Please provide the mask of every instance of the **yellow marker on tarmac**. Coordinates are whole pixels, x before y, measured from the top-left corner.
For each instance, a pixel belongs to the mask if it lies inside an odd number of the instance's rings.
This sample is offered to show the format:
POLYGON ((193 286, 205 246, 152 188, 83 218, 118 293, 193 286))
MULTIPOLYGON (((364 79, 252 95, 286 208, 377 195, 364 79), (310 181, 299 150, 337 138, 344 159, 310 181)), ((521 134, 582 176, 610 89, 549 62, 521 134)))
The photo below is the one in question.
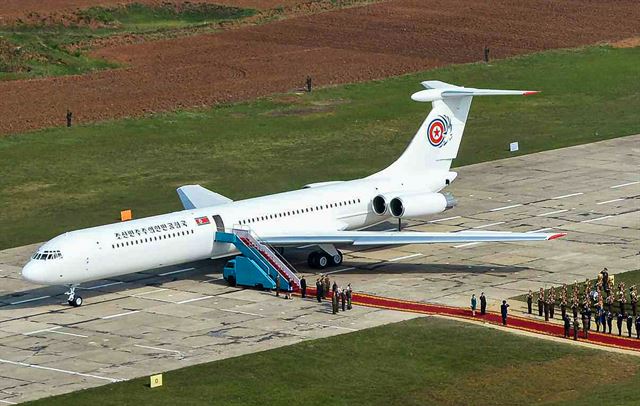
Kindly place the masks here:
POLYGON ((157 375, 152 375, 150 378, 150 388, 153 388, 162 386, 162 374, 155 374, 157 375))

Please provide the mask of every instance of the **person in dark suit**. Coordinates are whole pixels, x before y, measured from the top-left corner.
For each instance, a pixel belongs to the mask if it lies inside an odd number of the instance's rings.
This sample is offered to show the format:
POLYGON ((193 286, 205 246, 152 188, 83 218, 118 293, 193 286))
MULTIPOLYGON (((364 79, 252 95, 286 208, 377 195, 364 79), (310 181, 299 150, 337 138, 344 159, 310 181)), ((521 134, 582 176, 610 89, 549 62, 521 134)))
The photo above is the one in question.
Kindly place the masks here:
POLYGON ((486 313, 486 308, 487 304, 486 297, 484 294, 484 292, 481 292, 480 299, 480 313, 481 315, 485 315, 486 313))
POLYGON ((577 341, 578 337, 579 325, 578 318, 576 317, 574 317, 573 322, 573 337, 574 341, 577 341))
POLYGON ((506 300, 503 300, 502 303, 501 308, 502 324, 505 325, 507 324, 507 320, 508 310, 507 310, 509 306, 506 302, 506 300))
POLYGON ((527 295, 527 302, 528 314, 532 314, 532 292, 530 289, 527 295))
POLYGON ((636 333, 637 338, 640 339, 640 316, 637 316, 635 321, 636 333))
POLYGON ((318 302, 320 303, 322 302, 323 292, 323 284, 320 279, 317 279, 316 284, 316 297, 318 302))
POLYGON ((570 325, 571 323, 569 317, 565 314, 564 318, 563 316, 564 328, 564 338, 569 338, 570 334, 570 325))
POLYGON ((303 275, 303 277, 300 280, 301 294, 302 298, 306 298, 306 291, 307 287, 306 280, 303 275))
POLYGON ((607 311, 606 317, 608 328, 608 334, 611 334, 612 332, 612 328, 613 314, 609 311, 607 311))
POLYGON ((621 336, 622 330, 622 325, 624 316, 620 313, 618 313, 617 317, 617 321, 618 335, 621 336))
POLYGON ((631 314, 627 314, 627 315, 626 323, 628 332, 628 336, 630 339, 632 335, 633 323, 633 317, 631 314))

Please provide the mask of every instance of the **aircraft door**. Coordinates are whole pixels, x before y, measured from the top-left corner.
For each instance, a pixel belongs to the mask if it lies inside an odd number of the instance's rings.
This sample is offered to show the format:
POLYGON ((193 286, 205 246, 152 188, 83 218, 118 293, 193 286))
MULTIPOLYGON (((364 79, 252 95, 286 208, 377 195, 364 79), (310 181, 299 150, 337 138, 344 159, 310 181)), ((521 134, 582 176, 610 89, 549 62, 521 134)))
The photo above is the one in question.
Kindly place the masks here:
POLYGON ((216 230, 220 232, 224 232, 225 230, 224 223, 220 215, 214 215, 212 216, 216 226, 216 230))

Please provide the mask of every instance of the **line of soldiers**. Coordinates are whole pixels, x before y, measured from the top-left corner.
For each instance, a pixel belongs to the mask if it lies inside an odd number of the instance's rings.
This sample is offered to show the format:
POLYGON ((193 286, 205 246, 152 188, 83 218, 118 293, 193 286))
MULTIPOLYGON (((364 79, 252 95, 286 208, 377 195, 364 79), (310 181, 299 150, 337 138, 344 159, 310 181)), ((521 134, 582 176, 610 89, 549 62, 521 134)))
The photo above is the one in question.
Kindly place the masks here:
MULTIPOLYGON (((572 319, 567 315, 568 297, 568 291, 566 283, 561 287, 560 298, 561 318, 564 323, 565 337, 568 337, 571 324, 574 328, 574 339, 577 339, 577 332, 580 326, 578 315, 580 311, 585 338, 587 338, 591 323, 592 315, 596 325, 596 331, 599 332, 602 325, 602 332, 611 334, 612 330, 613 319, 615 318, 618 329, 618 335, 622 335, 622 326, 625 321, 628 335, 630 338, 635 323, 636 337, 640 340, 640 317, 637 313, 638 292, 635 284, 629 288, 629 299, 631 306, 631 312, 627 312, 626 303, 625 286, 624 282, 618 283, 618 289, 615 294, 611 292, 612 281, 606 267, 599 274, 595 286, 587 279, 584 285, 584 292, 581 303, 579 296, 580 287, 577 281, 574 282, 571 301, 572 319), (619 312, 615 313, 613 309, 614 300, 618 302, 619 312), (595 311, 592 311, 592 302, 594 306, 595 311)), ((538 294, 538 314, 541 318, 544 314, 545 322, 554 317, 556 298, 555 288, 551 287, 547 295, 541 287, 538 294)), ((529 290, 527 297, 528 314, 532 314, 533 293, 529 290)))

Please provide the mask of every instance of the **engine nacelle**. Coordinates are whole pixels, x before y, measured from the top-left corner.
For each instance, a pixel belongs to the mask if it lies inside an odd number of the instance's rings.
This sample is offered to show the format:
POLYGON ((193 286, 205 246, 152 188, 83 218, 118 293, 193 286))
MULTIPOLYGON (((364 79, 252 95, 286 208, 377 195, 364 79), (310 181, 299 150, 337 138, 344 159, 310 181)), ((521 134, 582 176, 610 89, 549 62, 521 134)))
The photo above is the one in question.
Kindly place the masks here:
POLYGON ((456 199, 449 193, 436 193, 430 192, 426 193, 409 194, 396 197, 389 201, 388 208, 392 216, 397 218, 414 217, 422 217, 439 213, 454 207, 457 203, 456 199))
POLYGON ((383 195, 378 195, 373 198, 372 202, 372 206, 374 213, 381 216, 387 214, 388 212, 388 198, 383 195))

